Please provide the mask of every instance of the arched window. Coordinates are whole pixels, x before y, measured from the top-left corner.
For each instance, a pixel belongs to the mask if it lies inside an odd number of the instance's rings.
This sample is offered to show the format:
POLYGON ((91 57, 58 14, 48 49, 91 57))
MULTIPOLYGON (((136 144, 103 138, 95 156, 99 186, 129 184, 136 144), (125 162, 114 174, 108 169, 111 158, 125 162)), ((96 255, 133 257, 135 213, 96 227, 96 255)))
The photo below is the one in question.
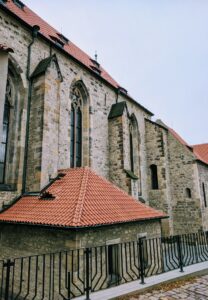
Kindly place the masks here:
POLYGON ((129 136, 130 142, 129 140, 130 144, 130 167, 132 172, 134 172, 134 156, 133 141, 133 129, 132 124, 130 124, 129 129, 129 136))
POLYGON ((70 152, 70 164, 72 168, 75 167, 81 167, 82 165, 82 113, 83 101, 81 93, 78 87, 74 87, 72 91, 72 95, 71 114, 71 125, 70 152))
POLYGON ((6 160, 7 152, 8 139, 9 129, 10 108, 10 103, 12 95, 12 88, 9 79, 7 81, 6 91, 4 108, 3 119, 3 123, 1 140, 0 147, 0 183, 4 183, 5 181, 6 160))
POLYGON ((202 185, 203 194, 204 202, 204 206, 207 207, 207 203, 206 194, 205 185, 203 182, 202 185))
POLYGON ((158 181, 158 177, 157 166, 153 164, 153 165, 150 166, 151 176, 151 185, 152 189, 157 190, 159 188, 158 181))
POLYGON ((186 188, 185 191, 186 196, 187 198, 191 198, 192 197, 191 193, 191 189, 190 188, 186 188))

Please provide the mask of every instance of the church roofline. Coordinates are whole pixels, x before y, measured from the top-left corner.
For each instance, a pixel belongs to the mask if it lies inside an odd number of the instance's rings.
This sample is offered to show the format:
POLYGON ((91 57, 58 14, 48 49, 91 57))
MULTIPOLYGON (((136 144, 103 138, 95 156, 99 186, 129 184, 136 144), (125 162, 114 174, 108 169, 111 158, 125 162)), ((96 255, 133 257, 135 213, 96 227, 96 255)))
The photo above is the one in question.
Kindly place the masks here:
MULTIPOLYGON (((121 95, 125 96, 128 100, 132 102, 143 110, 151 116, 155 115, 154 114, 142 105, 140 104, 133 98, 129 95, 125 93, 120 90, 120 85, 103 69, 101 69, 102 73, 101 75, 97 74, 94 70, 78 59, 71 54, 65 49, 60 47, 51 39, 39 31, 38 36, 39 36, 50 44, 55 48, 69 57, 77 63, 88 70, 94 76, 100 80, 101 80, 106 84, 112 88, 117 92, 119 91, 121 95), (107 78, 103 78, 103 73, 104 73, 107 78)), ((16 19, 22 24, 30 30, 32 30, 34 25, 35 24, 31 25, 22 18, 20 17, 10 9, 4 4, 0 1, 0 9, 1 9, 8 14, 16 19)), ((89 59, 91 62, 91 58, 80 49, 89 59)), ((40 17, 35 14, 39 19, 40 17)), ((46 24, 49 26, 47 23, 46 24)))

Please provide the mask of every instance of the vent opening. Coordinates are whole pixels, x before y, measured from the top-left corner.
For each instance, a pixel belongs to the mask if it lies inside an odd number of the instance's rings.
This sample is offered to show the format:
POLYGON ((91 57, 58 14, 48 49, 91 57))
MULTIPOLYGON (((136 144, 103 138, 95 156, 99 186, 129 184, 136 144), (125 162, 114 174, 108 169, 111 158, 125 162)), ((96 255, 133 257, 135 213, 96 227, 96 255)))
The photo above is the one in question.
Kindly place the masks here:
POLYGON ((101 74, 101 70, 98 68, 94 66, 90 66, 93 71, 97 74, 100 75, 101 74))
POLYGON ((118 87, 118 91, 122 93, 127 95, 128 93, 128 92, 125 88, 121 87, 118 87))
POLYGON ((65 43, 60 40, 59 38, 52 36, 49 37, 54 41, 56 45, 62 48, 64 47, 65 43))
POLYGON ((62 42, 65 44, 68 44, 69 43, 69 39, 67 38, 63 35, 59 33, 57 33, 57 34, 62 42))
POLYGON ((25 7, 24 3, 23 3, 19 0, 13 0, 14 4, 20 8, 20 9, 24 9, 24 5, 25 7))
POLYGON ((42 200, 54 200, 55 198, 55 196, 51 193, 47 191, 43 192, 40 194, 40 195, 39 199, 42 200))

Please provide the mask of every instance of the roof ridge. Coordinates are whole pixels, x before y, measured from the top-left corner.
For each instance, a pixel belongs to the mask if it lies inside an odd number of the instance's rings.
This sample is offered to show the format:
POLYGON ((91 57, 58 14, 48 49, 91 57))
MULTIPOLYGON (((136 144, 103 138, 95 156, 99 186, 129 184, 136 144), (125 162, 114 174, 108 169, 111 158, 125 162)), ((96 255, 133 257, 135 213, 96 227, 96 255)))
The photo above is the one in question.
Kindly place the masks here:
POLYGON ((80 191, 76 207, 74 212, 74 216, 72 221, 73 225, 77 226, 80 222, 83 209, 84 202, 86 193, 86 189, 88 181, 90 169, 88 168, 84 168, 84 170, 81 184, 80 191))

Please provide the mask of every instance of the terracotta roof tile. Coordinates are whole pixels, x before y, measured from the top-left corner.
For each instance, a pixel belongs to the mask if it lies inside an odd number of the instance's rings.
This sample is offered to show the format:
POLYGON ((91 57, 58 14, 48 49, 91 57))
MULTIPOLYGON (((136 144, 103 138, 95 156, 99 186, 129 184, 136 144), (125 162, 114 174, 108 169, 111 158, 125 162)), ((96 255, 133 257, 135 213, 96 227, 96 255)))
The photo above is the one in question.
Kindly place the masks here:
POLYGON ((89 69, 97 74, 99 69, 99 75, 112 86, 117 89, 123 90, 126 96, 132 101, 145 110, 148 114, 153 115, 150 111, 136 101, 127 93, 125 89, 120 86, 99 64, 99 67, 95 61, 88 55, 73 43, 70 40, 68 43, 64 43, 59 37, 63 35, 55 29, 26 6, 25 4, 23 8, 18 7, 12 0, 8 0, 3 4, 0 0, 0 7, 4 7, 22 21, 26 24, 31 27, 38 25, 40 28, 40 34, 50 41, 51 43, 56 44, 57 38, 63 46, 62 49, 68 54, 84 65, 89 69))
POLYGON ((193 151, 195 155, 196 155, 198 159, 207 164, 208 164, 208 143, 204 143, 206 144, 200 144, 191 146, 193 147, 193 151))
POLYGON ((0 221, 6 222, 19 223, 37 224, 67 227, 85 227, 121 223, 166 217, 163 213, 141 203, 133 198, 105 179, 99 176, 89 168, 78 168, 74 169, 61 170, 62 174, 64 172, 65 176, 60 179, 55 181, 46 191, 50 193, 56 198, 49 200, 41 199, 37 196, 25 196, 8 209, 0 214, 0 221))
MULTIPOLYGON (((40 28, 40 33, 45 37, 48 39, 53 43, 55 43, 55 42, 53 38, 60 40, 61 33, 59 32, 36 14, 25 5, 23 9, 19 8, 12 0, 7 0, 7 2, 3 5, 8 9, 27 24, 31 26, 38 25, 40 28)), ((63 49, 69 54, 79 61, 87 67, 92 70, 93 70, 92 65, 93 65, 92 60, 93 59, 89 56, 74 44, 70 41, 69 40, 69 44, 65 43, 63 49)), ((119 84, 101 67, 100 66, 101 76, 102 77, 113 86, 117 88, 119 87, 119 84)))

